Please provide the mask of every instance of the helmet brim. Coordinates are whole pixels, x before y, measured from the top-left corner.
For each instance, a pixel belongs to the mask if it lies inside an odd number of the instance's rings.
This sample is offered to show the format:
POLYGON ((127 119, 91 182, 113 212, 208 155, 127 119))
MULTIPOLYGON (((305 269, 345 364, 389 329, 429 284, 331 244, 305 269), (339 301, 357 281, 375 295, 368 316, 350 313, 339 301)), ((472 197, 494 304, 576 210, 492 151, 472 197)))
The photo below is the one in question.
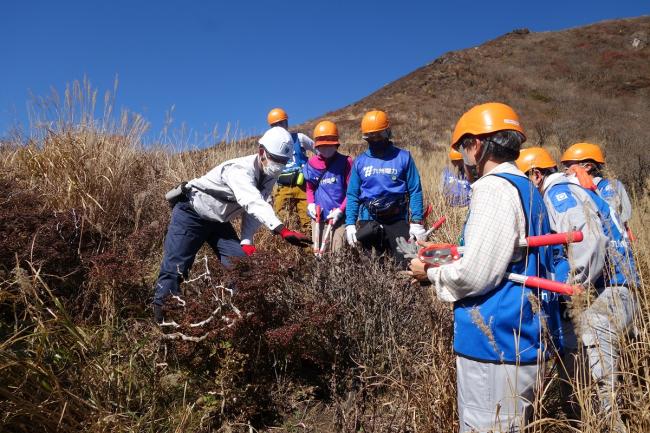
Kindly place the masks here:
POLYGON ((324 140, 316 140, 315 142, 315 146, 317 147, 321 145, 339 145, 340 143, 338 140, 328 139, 324 140))

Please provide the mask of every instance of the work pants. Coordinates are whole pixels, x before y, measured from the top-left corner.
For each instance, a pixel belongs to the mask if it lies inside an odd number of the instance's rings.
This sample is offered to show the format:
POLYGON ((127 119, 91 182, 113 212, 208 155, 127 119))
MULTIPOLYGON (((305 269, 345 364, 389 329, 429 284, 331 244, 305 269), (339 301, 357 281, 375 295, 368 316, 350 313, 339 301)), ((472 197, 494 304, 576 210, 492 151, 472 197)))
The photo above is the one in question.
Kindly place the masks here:
POLYGON ((287 219, 295 209, 298 215, 302 229, 305 233, 309 229, 311 220, 307 214, 307 201, 306 197, 305 186, 287 186, 277 185, 274 197, 274 211, 279 215, 286 211, 285 224, 287 219))
POLYGON ((231 264, 230 257, 244 257, 245 255, 241 247, 239 238, 230 222, 216 222, 203 219, 198 215, 187 201, 180 201, 173 207, 171 219, 164 242, 163 257, 157 282, 155 288, 154 305, 162 305, 167 296, 180 294, 180 283, 187 277, 196 255, 204 242, 208 243, 223 265, 227 266, 231 264))
POLYGON ((544 369, 543 365, 513 365, 475 361, 458 355, 456 359, 457 373, 457 398, 460 429, 460 433, 473 432, 481 433, 488 432, 505 432, 512 433, 522 431, 526 424, 530 422, 533 412, 533 404, 536 395, 541 388, 541 380, 543 376, 544 369))
MULTIPOLYGON (((595 382, 601 411, 606 415, 610 414, 616 401, 617 382, 618 376, 617 371, 622 342, 632 329, 636 305, 633 296, 626 286, 605 287, 593 303, 575 319, 575 324, 569 319, 563 321, 563 328, 565 352, 560 370, 563 398, 570 402, 575 416, 580 416, 578 408, 575 402, 573 384, 587 385, 591 379, 595 382)), ((617 415, 617 419, 612 420, 614 424, 619 423, 620 419, 617 415)))
POLYGON ((405 220, 399 220, 389 223, 380 223, 376 221, 366 220, 359 221, 359 228, 357 232, 357 238, 362 247, 370 252, 373 248, 379 255, 386 253, 394 257, 399 263, 406 263, 407 261, 402 254, 397 251, 397 244, 396 240, 398 237, 409 238, 409 223, 405 220))

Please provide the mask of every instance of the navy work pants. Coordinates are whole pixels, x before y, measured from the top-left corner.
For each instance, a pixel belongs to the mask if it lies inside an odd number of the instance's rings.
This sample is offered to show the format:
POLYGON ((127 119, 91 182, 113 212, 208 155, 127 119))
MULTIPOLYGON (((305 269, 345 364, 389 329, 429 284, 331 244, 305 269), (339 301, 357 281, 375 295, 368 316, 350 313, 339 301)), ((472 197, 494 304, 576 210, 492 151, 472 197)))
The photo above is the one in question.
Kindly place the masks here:
POLYGON ((186 279, 198 251, 205 241, 209 244, 223 265, 227 266, 231 264, 230 257, 244 257, 245 255, 241 247, 239 238, 230 222, 216 222, 203 219, 196 213, 187 201, 180 201, 173 208, 171 219, 164 242, 163 258, 157 282, 155 287, 154 304, 160 306, 168 295, 178 295, 180 282, 186 279))
POLYGON ((382 223, 371 220, 361 220, 359 223, 359 228, 357 232, 357 238, 364 250, 374 250, 380 255, 385 253, 394 256, 397 261, 402 264, 406 264, 408 261, 402 254, 397 251, 397 238, 402 237, 409 240, 409 223, 405 220, 399 220, 388 223, 382 223))

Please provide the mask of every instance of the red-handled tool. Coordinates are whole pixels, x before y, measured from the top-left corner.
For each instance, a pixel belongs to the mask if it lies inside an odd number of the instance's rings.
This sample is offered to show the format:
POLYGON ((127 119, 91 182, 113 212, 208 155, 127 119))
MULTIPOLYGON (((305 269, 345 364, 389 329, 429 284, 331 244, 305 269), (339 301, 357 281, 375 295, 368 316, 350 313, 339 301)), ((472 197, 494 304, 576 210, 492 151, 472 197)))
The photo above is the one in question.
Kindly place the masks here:
MULTIPOLYGON (((423 262, 429 266, 438 267, 452 262, 459 259, 464 251, 464 247, 457 246, 452 244, 433 244, 418 250, 418 258, 423 262)), ((583 289, 579 286, 574 286, 534 276, 529 276, 507 273, 506 277, 512 281, 518 282, 528 287, 541 289, 563 294, 570 295, 578 293, 583 289)), ((529 237, 519 242, 518 247, 534 247, 563 244, 583 241, 583 234, 579 231, 569 232, 529 237)))
POLYGON ((425 239, 433 232, 439 229, 446 221, 446 216, 443 216, 438 220, 426 231, 425 235, 425 239))
POLYGON ((535 247, 555 245, 573 243, 580 242, 584 239, 582 231, 572 231, 569 232, 527 237, 523 243, 519 243, 519 247, 535 247))
POLYGON ((506 273, 506 278, 511 281, 524 285, 526 287, 540 289, 557 293, 570 296, 581 293, 583 289, 578 285, 571 285, 534 276, 529 276, 518 274, 506 273))
MULTIPOLYGON (((313 242, 313 251, 315 255, 318 255, 319 250, 320 246, 320 231, 319 229, 317 234, 318 235, 314 237, 313 242)), ((320 229, 321 213, 321 209, 320 205, 316 205, 315 208, 315 214, 316 212, 315 219, 316 224, 320 229)))
POLYGON ((430 202, 424 212, 423 217, 423 221, 426 221, 429 216, 433 210, 433 206, 430 202))
POLYGON ((322 256, 325 252, 329 243, 331 242, 332 232, 334 220, 330 219, 324 230, 321 243, 317 253, 317 257, 322 256))
POLYGON ((624 224, 628 238, 631 242, 635 242, 637 239, 635 235, 633 233, 631 229, 626 222, 624 224))
MULTIPOLYGON (((517 246, 522 248, 527 247, 535 247, 565 244, 583 241, 583 233, 580 231, 573 231, 553 234, 535 236, 531 236, 519 241, 517 246)), ((435 257, 437 262, 444 264, 457 259, 463 254, 465 247, 451 244, 433 244, 419 250, 418 255, 423 262, 428 257, 435 257), (443 259, 445 255, 449 257, 445 263, 443 259)))

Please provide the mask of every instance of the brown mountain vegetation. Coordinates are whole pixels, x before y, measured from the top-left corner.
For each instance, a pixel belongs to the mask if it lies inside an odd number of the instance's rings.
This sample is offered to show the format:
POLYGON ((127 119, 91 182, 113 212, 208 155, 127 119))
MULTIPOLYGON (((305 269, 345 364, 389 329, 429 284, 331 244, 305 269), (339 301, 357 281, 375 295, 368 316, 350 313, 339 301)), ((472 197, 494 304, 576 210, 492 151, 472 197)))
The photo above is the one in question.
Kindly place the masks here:
MULTIPOLYGON (((447 147, 454 124, 463 112, 476 103, 499 101, 512 105, 520 114, 531 145, 556 146, 563 150, 575 142, 591 140, 604 146, 612 169, 626 182, 641 187, 650 167, 650 154, 647 150, 647 128, 650 120, 650 16, 603 22, 583 27, 554 32, 530 32, 526 30, 516 30, 479 46, 447 53, 428 64, 389 84, 357 102, 321 116, 335 121, 344 132, 348 143, 360 143, 359 124, 364 111, 375 108, 387 110, 394 125, 394 135, 401 144, 439 148, 447 147)), ((315 124, 314 120, 301 125, 309 133, 315 124)))
MULTIPOLYGON (((168 149, 142 147, 146 121, 125 111, 118 119, 93 117, 96 90, 76 82, 61 99, 43 100, 43 122, 35 123, 27 136, 17 136, 0 146, 0 432, 93 432, 444 432, 457 430, 452 311, 424 287, 412 286, 393 263, 348 250, 319 260, 278 240, 263 229, 256 236, 257 256, 239 261, 232 270, 223 269, 209 249, 200 250, 189 280, 182 284, 185 304, 171 298, 164 310, 177 325, 155 326, 149 305, 162 253, 162 243, 170 212, 163 193, 180 182, 203 174, 223 160, 256 152, 255 139, 233 140, 200 151, 175 153, 168 149)), ((358 127, 363 112, 370 108, 385 108, 393 119, 396 141, 411 150, 421 174, 425 199, 435 205, 431 221, 445 214, 448 222, 434 235, 437 242, 456 242, 467 211, 447 206, 438 188, 452 126, 463 110, 474 103, 497 99, 517 106, 528 130, 529 141, 551 147, 555 153, 573 141, 590 139, 605 144, 613 170, 635 188, 633 226, 638 238, 633 248, 642 283, 633 289, 640 306, 635 322, 638 334, 624 339, 617 410, 631 433, 650 431, 650 300, 645 282, 650 274, 650 201, 647 190, 649 103, 648 16, 557 32, 536 34, 520 30, 478 47, 448 54, 354 104, 325 116, 338 121, 344 134, 344 153, 361 150, 358 127)), ((608 420, 594 403, 594 385, 579 386, 577 398, 583 416, 580 422, 567 420, 565 402, 559 401, 557 367, 548 370, 543 395, 537 399, 533 433, 608 431, 608 420)), ((309 130, 315 120, 298 127, 309 130)))

